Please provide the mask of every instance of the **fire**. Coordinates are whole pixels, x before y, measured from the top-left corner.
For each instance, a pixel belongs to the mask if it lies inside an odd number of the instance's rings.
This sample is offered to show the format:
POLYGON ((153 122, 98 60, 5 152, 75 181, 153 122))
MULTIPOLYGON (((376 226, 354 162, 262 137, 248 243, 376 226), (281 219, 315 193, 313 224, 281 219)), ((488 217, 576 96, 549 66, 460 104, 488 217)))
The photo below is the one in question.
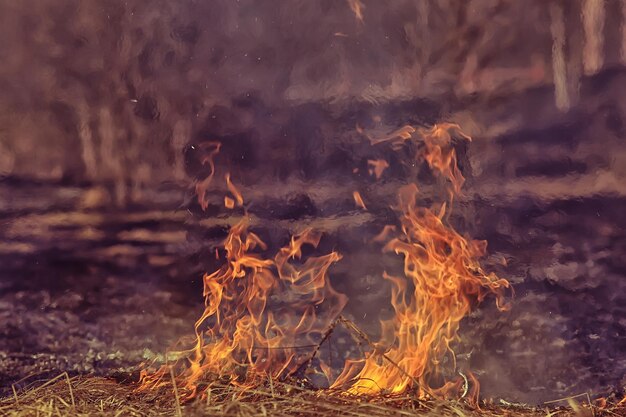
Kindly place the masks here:
POLYGON ((203 209, 204 211, 208 206, 208 201, 206 195, 208 189, 212 182, 213 177, 215 173, 215 164, 214 159, 221 149, 221 142, 212 141, 199 145, 199 147, 204 154, 201 160, 202 165, 208 164, 210 168, 210 174, 204 179, 197 182, 195 186, 196 194, 198 197, 198 201, 203 209))
POLYGON ((375 145, 386 142, 390 142, 393 149, 398 149, 403 146, 405 142, 411 139, 416 130, 413 126, 407 125, 392 132, 386 135, 378 137, 374 137, 366 133, 358 124, 356 129, 358 133, 364 134, 368 139, 372 145, 375 145))
POLYGON ((236 199, 230 201, 233 201, 233 207, 235 202, 236 201, 237 206, 242 206, 244 202, 243 196, 240 192, 231 181, 230 177, 230 173, 227 173, 225 176, 227 187, 229 191, 233 196, 236 199))
POLYGON ((442 357, 448 354, 454 355, 450 345, 456 340, 460 321, 468 314, 474 302, 480 301, 489 293, 495 293, 499 307, 503 307, 502 301, 508 282, 483 271, 477 259, 484 254, 484 245, 480 242, 468 241, 443 222, 445 203, 436 214, 426 208, 418 207, 416 203, 418 191, 416 185, 409 185, 400 190, 397 208, 400 215, 401 231, 384 246, 383 250, 401 255, 404 259, 404 278, 385 274, 383 278, 392 282, 391 303, 396 315, 390 320, 381 322, 383 336, 376 349, 363 361, 350 363, 332 386, 336 388, 348 386, 348 391, 355 394, 369 394, 383 391, 398 393, 410 387, 422 390, 422 394, 428 393, 430 377, 438 374, 442 357))
POLYGON ((359 192, 358 191, 354 191, 353 193, 353 197, 356 205, 361 208, 365 210, 367 210, 367 208, 359 192))
MULTIPOLYGON (((266 259, 260 254, 268 248, 260 237, 249 230, 245 220, 232 227, 224 243, 226 263, 218 270, 203 277, 206 309, 195 325, 196 343, 192 350, 185 353, 189 362, 178 376, 187 399, 194 398, 198 393, 199 384, 211 376, 228 378, 233 384, 251 386, 271 378, 283 378, 295 373, 310 352, 299 348, 319 342, 313 337, 325 331, 344 308, 348 298, 333 289, 328 278, 328 268, 342 258, 335 252, 301 261, 302 249, 306 244, 317 248, 322 235, 309 228, 293 237, 288 245, 279 250, 272 259, 266 259)), ((143 374, 143 383, 147 386, 158 386, 167 370, 163 369, 155 375, 143 374)))
POLYGON ((385 169, 389 167, 389 163, 385 160, 383 159, 380 159, 376 160, 368 160, 369 171, 370 175, 375 175, 376 179, 380 179, 385 169))
POLYGON ((452 185, 453 194, 458 194, 465 180, 458 166, 456 152, 452 144, 451 131, 456 132, 463 139, 471 142, 471 138, 462 132, 459 125, 450 123, 443 123, 432 127, 431 129, 420 129, 419 132, 425 146, 424 157, 431 168, 440 172, 443 176, 449 180, 452 185))
MULTIPOLYGON (((319 366, 334 388, 353 394, 399 393, 411 389, 420 396, 440 397, 459 396, 462 383, 461 379, 450 380, 433 388, 433 381, 442 380, 444 357, 449 356, 456 369, 453 345, 457 340, 460 323, 477 303, 494 294, 498 308, 505 309, 504 298, 510 283, 482 269, 479 260, 486 252, 486 242, 467 239, 448 225, 446 215, 465 180, 458 167, 452 136, 455 131, 460 138, 470 140, 455 124, 440 124, 427 129, 408 126, 377 140, 370 139, 373 146, 389 142, 394 150, 407 141, 416 141, 420 150, 416 158, 426 161, 432 170, 442 176, 451 184, 449 199, 430 208, 420 206, 418 186, 412 183, 399 189, 394 209, 397 214, 397 225, 387 225, 371 242, 383 245, 382 251, 401 255, 403 262, 403 276, 384 273, 382 279, 389 281, 392 287, 390 301, 394 314, 392 318, 381 321, 381 339, 374 342, 353 323, 339 316, 349 299, 335 290, 329 282, 329 268, 343 257, 337 252, 303 258, 303 246, 318 247, 323 235, 309 228, 296 235, 273 256, 268 256, 268 247, 245 220, 232 227, 223 245, 226 253, 225 263, 216 271, 203 277, 205 310, 195 325, 195 345, 188 351, 179 353, 186 360, 152 374, 144 373, 142 378, 143 388, 163 385, 162 378, 172 371, 187 400, 202 393, 201 386, 212 378, 225 378, 234 384, 247 387, 263 383, 269 378, 282 379, 300 375, 300 371, 307 366, 338 323, 365 341, 371 348, 365 357, 359 360, 347 360, 338 378, 333 378, 333 370, 323 362, 319 366)), ((215 173, 213 159, 219 150, 219 144, 211 144, 205 161, 210 165, 211 173, 198 189, 198 200, 205 201, 208 183, 215 173)), ((243 206, 243 196, 226 173, 225 179, 230 196, 225 197, 226 207, 243 206)), ((368 161, 377 177, 389 166, 385 160, 368 161)), ((468 378, 473 382, 470 398, 478 398, 478 381, 470 374, 464 378, 467 392, 468 378)), ((353 196, 357 205, 366 210, 359 191, 354 191, 353 196)))
POLYGON ((350 8, 359 22, 363 23, 364 19, 363 14, 363 10, 365 7, 361 1, 362 0, 347 0, 350 8))
MULTIPOLYGON (((450 382, 438 389, 432 389, 429 383, 431 377, 440 375, 442 358, 448 354, 455 360, 451 344, 458 339, 459 324, 475 303, 483 300, 487 294, 495 294, 498 308, 504 309, 504 290, 510 287, 508 282, 484 271, 477 260, 485 254, 487 242, 467 240, 444 221, 448 203, 441 204, 438 211, 418 206, 418 188, 414 183, 399 189, 396 208, 401 226, 400 230, 389 224, 373 241, 386 242, 383 252, 393 252, 404 258, 404 278, 386 274, 382 277, 392 283, 391 303, 395 313, 393 319, 381 321, 382 338, 365 359, 348 363, 333 385, 334 388, 347 388, 352 394, 369 394, 381 392, 402 392, 409 388, 417 389, 421 395, 445 396, 458 390, 458 382, 450 382)), ((451 131, 456 131, 463 139, 472 140, 462 133, 458 125, 445 123, 426 129, 400 129, 404 134, 393 133, 373 143, 413 139, 412 133, 417 132, 424 148, 421 155, 433 170, 448 179, 452 186, 449 205, 465 180, 457 165, 456 152, 452 143, 451 131)), ((477 389, 477 380, 473 386, 477 389)))

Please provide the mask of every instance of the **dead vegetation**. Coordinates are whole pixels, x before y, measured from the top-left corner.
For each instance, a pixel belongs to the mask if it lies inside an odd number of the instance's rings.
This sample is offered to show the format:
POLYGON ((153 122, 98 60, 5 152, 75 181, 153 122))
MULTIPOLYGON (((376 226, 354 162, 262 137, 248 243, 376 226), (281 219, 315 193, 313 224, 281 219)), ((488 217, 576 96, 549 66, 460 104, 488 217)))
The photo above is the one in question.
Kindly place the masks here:
POLYGON ((20 390, 13 386, 13 395, 0 400, 0 415, 10 417, 43 416, 155 416, 159 415, 188 416, 230 416, 234 417, 273 416, 343 416, 361 417, 396 416, 454 416, 461 417, 484 416, 535 416, 539 417, 594 416, 622 416, 626 411, 626 404, 608 404, 603 400, 592 402, 586 394, 557 400, 542 407, 534 407, 502 401, 498 404, 483 401, 478 407, 459 401, 423 401, 410 394, 396 395, 380 394, 372 397, 352 396, 329 390, 315 390, 294 384, 269 380, 262 386, 255 388, 241 388, 218 381, 210 382, 205 398, 184 404, 179 403, 176 388, 138 393, 134 384, 100 377, 70 377, 64 373, 44 383, 39 382, 20 390))

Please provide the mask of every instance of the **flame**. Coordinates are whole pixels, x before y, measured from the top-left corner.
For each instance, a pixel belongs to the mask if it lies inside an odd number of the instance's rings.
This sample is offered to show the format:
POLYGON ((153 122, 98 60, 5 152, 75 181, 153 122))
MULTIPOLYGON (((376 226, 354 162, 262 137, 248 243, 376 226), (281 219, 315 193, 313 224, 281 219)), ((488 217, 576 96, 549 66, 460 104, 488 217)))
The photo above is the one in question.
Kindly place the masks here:
POLYGON ((465 180, 458 166, 456 152, 453 146, 450 131, 455 131, 462 138, 471 142, 471 137, 464 134, 461 130, 459 125, 450 123, 443 123, 434 126, 430 129, 420 129, 419 132, 423 140, 425 148, 424 157, 431 169, 437 170, 451 182, 454 194, 458 194, 465 180))
POLYGON ((376 179, 380 179, 385 169, 389 167, 389 163, 385 160, 383 159, 379 159, 377 160, 369 160, 367 161, 369 166, 370 166, 369 171, 370 175, 375 175, 376 179))
MULTIPOLYGON (((335 252, 301 261, 303 245, 317 247, 322 235, 309 228, 292 238, 288 245, 280 249, 272 259, 265 259, 260 252, 267 250, 266 244, 255 234, 249 230, 245 220, 232 227, 224 243, 226 263, 218 270, 203 277, 206 309, 195 325, 195 347, 186 353, 189 363, 177 377, 186 400, 196 397, 200 383, 212 377, 226 378, 236 385, 251 386, 269 378, 283 378, 293 374, 306 359, 310 351, 299 349, 319 342, 314 336, 326 330, 345 306, 348 298, 333 289, 328 278, 328 268, 342 258, 335 252)), ((143 373, 142 380, 143 386, 159 386, 162 375, 167 372, 164 368, 153 375, 143 373)))
POLYGON ((358 191, 354 191, 353 193, 353 197, 355 202, 357 206, 365 210, 367 210, 367 208, 359 192, 358 191))
POLYGON ((238 206, 242 206, 244 202, 243 196, 240 192, 231 181, 230 177, 230 173, 227 173, 225 176, 227 187, 230 192, 235 198, 235 200, 238 206))
MULTIPOLYGON (((486 242, 469 240, 465 238, 444 222, 448 203, 441 204, 437 212, 417 205, 418 188, 414 183, 399 189, 396 208, 399 218, 401 230, 389 225, 373 240, 377 242, 388 240, 382 251, 400 254, 404 260, 404 277, 398 277, 384 273, 383 277, 392 284, 391 304, 395 313, 392 319, 381 321, 381 339, 364 360, 348 362, 332 387, 337 388, 346 387, 351 394, 369 394, 381 392, 401 393, 410 387, 419 391, 420 395, 443 396, 458 393, 460 381, 451 381, 436 390, 429 386, 433 376, 441 376, 441 364, 444 357, 449 354, 457 366, 451 344, 458 339, 459 323, 470 311, 474 304, 481 301, 489 294, 495 294, 498 309, 505 309, 504 296, 509 283, 493 274, 484 272, 477 260, 486 253, 486 242)), ((452 186, 449 205, 465 180, 458 167, 456 153, 453 146, 450 131, 455 129, 462 138, 470 140, 455 124, 444 123, 428 129, 401 129, 402 135, 395 133, 373 143, 405 141, 412 137, 412 133, 417 132, 421 137, 424 148, 422 155, 432 169, 448 179, 452 186)), ((477 403, 479 381, 470 373, 473 384, 470 401, 477 403)))
POLYGON ((371 144, 375 145, 386 142, 390 142, 393 148, 397 149, 403 145, 407 140, 411 139, 413 134, 416 130, 413 126, 407 125, 392 132, 386 135, 379 137, 374 137, 364 132, 364 129, 357 125, 357 132, 365 135, 369 139, 371 144))
POLYGON ((397 229, 395 225, 386 225, 380 233, 372 239, 372 242, 385 242, 389 240, 389 236, 394 232, 396 232, 397 229))
POLYGON ((200 144, 199 147, 204 154, 201 160, 202 165, 208 164, 210 168, 210 173, 206 178, 196 183, 195 190, 199 203, 204 211, 208 206, 207 192, 215 173, 215 166, 214 159, 221 149, 221 143, 219 142, 213 141, 200 144))
MULTIPOLYGON (((483 270, 478 260, 486 253, 486 242, 467 239, 446 223, 454 195, 459 193, 465 180, 458 167, 451 132, 456 131, 459 137, 470 140, 455 124, 443 123, 427 129, 406 126, 382 138, 371 141, 373 145, 388 142, 394 150, 411 139, 421 146, 416 158, 420 158, 451 184, 449 200, 429 208, 418 205, 419 188, 413 183, 398 189, 396 204, 392 207, 398 215, 398 225, 387 225, 372 241, 383 244, 383 251, 400 255, 403 260, 403 276, 396 276, 385 272, 382 277, 391 284, 391 304, 394 314, 390 319, 381 321, 381 339, 373 342, 351 322, 340 317, 348 298, 332 288, 327 270, 342 257, 336 251, 302 260, 304 246, 318 248, 322 234, 309 228, 296 235, 272 257, 268 256, 268 247, 250 228, 245 220, 232 227, 223 245, 226 255, 225 263, 214 273, 203 275, 205 310, 195 325, 195 345, 190 350, 178 353, 188 362, 163 367, 157 373, 142 373, 143 387, 161 386, 165 375, 175 371, 178 386, 183 390, 183 398, 190 399, 202 393, 201 384, 217 377, 245 387, 257 385, 270 378, 283 379, 298 374, 310 361, 339 321, 370 346, 370 350, 362 360, 347 360, 339 376, 333 380, 331 366, 321 361, 320 368, 334 389, 344 389, 351 394, 400 393, 412 388, 420 396, 440 397, 469 395, 469 400, 477 405, 479 384, 471 372, 465 378, 464 394, 459 395, 464 382, 458 378, 433 387, 433 380, 443 381, 443 363, 446 356, 451 357, 454 369, 456 362, 452 346, 457 339, 460 323, 477 303, 494 294, 498 309, 505 309, 504 299, 509 282, 483 270)), ((231 196, 225 196, 225 205, 230 208, 243 205, 243 196, 226 173, 226 183, 231 196)), ((213 159, 219 150, 218 143, 210 149, 204 161, 212 167, 208 182, 215 172, 213 159)), ((388 164, 384 160, 368 161, 378 178, 388 164)), ((359 207, 367 209, 359 192, 354 190, 353 197, 359 207)), ((206 186, 198 189, 206 194, 206 186)))
MULTIPOLYGON (((357 132, 366 136, 372 145, 378 145, 384 143, 390 143, 393 149, 398 150, 407 142, 412 140, 417 144, 421 145, 422 150, 416 155, 416 159, 423 157, 431 169, 437 171, 451 182, 452 188, 449 196, 452 197, 460 192, 465 180, 458 166, 456 151, 453 142, 453 133, 464 140, 471 141, 471 137, 463 133, 459 125, 452 123, 439 123, 428 129, 422 128, 417 128, 407 125, 381 137, 374 137, 366 132, 357 124, 357 132)), ((389 166, 380 165, 382 160, 367 162, 374 167, 374 174, 377 167, 384 166, 380 172, 389 166)))
POLYGON ((365 7, 361 1, 362 0, 347 0, 350 8, 359 22, 362 23, 364 22, 363 11, 365 7))
POLYGON ((450 344, 458 339, 457 333, 460 321, 466 316, 475 302, 480 301, 489 293, 495 293, 498 307, 503 308, 504 289, 509 287, 508 282, 482 270, 477 260, 484 254, 484 244, 467 240, 443 222, 445 203, 436 214, 429 209, 416 206, 418 188, 413 184, 404 187, 399 191, 397 209, 400 215, 401 231, 386 244, 383 250, 401 255, 404 259, 404 277, 396 277, 385 273, 383 278, 392 283, 391 303, 396 315, 392 319, 381 322, 383 338, 376 346, 385 348, 373 350, 365 360, 350 363, 332 386, 336 388, 348 386, 348 392, 355 394, 370 394, 382 391, 396 393, 402 392, 408 388, 428 389, 430 378, 439 374, 441 360, 447 354, 454 355, 450 344))

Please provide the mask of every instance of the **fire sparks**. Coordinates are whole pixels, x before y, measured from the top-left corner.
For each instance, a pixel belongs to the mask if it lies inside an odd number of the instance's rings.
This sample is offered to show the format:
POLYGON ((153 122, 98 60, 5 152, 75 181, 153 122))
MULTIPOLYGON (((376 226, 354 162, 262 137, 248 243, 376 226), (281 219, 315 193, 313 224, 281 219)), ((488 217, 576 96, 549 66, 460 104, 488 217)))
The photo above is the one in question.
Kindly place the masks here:
MULTIPOLYGON (((318 248, 322 235, 310 228, 296 235, 272 257, 268 256, 268 247, 259 236, 251 231, 245 220, 232 227, 224 243, 225 263, 216 271, 204 276, 205 311, 195 325, 195 346, 181 355, 188 361, 163 368, 158 373, 143 373, 143 387, 160 386, 162 376, 174 372, 187 400, 203 393, 201 387, 212 378, 225 378, 237 386, 254 386, 270 378, 281 379, 300 376, 339 322, 369 345, 370 351, 360 360, 349 359, 336 379, 330 366, 320 360, 319 367, 333 388, 357 395, 404 392, 410 388, 420 396, 443 397, 469 395, 470 401, 477 401, 479 384, 472 374, 451 380, 442 379, 444 358, 448 355, 456 369, 453 345, 457 340, 460 323, 477 303, 494 294, 498 308, 503 309, 507 281, 483 270, 478 260, 486 253, 486 242, 472 240, 464 237, 447 224, 446 215, 465 180, 459 167, 451 133, 470 141, 455 124, 440 124, 428 129, 406 126, 378 140, 369 139, 374 146, 388 141, 394 150, 410 139, 419 145, 418 160, 426 161, 431 169, 451 184, 448 200, 429 208, 420 206, 418 186, 411 183, 400 188, 393 208, 397 214, 397 225, 386 225, 372 241, 383 245, 383 252, 399 254, 403 263, 402 277, 385 272, 382 277, 392 285, 390 301, 394 314, 390 319, 381 321, 381 339, 374 342, 353 323, 339 316, 349 299, 331 287, 328 270, 343 257, 337 252, 303 258, 303 247, 318 248), (437 387, 433 386, 433 380, 445 381, 437 387)), ((225 196, 225 207, 243 206, 243 196, 226 173, 225 178, 230 196, 225 196)), ((210 146, 205 159, 212 171, 199 190, 200 201, 204 201, 208 184, 215 173, 213 159, 219 150, 219 144, 210 146)), ((370 172, 378 178, 389 165, 386 160, 369 160, 370 172)), ((354 190, 353 197, 358 208, 367 209, 360 193, 354 190)))

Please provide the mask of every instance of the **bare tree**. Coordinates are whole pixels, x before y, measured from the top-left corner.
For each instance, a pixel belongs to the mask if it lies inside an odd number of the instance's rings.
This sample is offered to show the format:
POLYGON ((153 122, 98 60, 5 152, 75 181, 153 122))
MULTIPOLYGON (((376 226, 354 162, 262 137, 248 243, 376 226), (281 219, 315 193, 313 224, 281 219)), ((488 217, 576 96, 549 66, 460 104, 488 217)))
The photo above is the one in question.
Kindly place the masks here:
POLYGON ((567 85, 566 63, 565 52, 565 28, 564 13, 562 4, 558 2, 554 2, 550 4, 550 13, 551 23, 550 28, 552 36, 552 57, 553 77, 555 89, 555 94, 556 106, 561 110, 568 110, 570 106, 570 100, 567 85))

